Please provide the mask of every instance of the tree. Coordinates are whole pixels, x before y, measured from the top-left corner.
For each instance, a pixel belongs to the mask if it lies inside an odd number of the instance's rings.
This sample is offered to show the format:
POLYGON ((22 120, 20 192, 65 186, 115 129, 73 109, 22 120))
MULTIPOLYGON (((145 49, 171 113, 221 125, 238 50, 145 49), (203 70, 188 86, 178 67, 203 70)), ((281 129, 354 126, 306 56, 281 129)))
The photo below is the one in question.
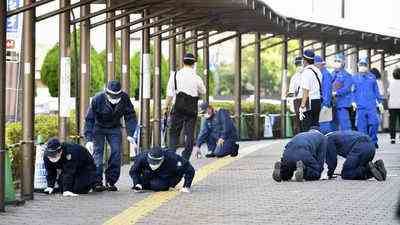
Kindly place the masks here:
MULTIPOLYGON (((59 79, 59 42, 54 47, 49 50, 46 55, 43 63, 41 69, 41 78, 43 82, 49 89, 50 95, 53 97, 57 97, 59 93, 58 83, 59 79)), ((102 64, 98 54, 95 49, 91 46, 90 53, 90 72, 91 76, 90 83, 90 95, 93 95, 104 87, 104 73, 102 69, 102 64)), ((76 58, 74 42, 73 43, 74 32, 71 35, 71 75, 71 96, 75 96, 75 78, 76 70, 78 63, 79 55, 78 51, 78 58, 76 58)), ((79 31, 77 31, 77 49, 80 49, 80 40, 79 31)))

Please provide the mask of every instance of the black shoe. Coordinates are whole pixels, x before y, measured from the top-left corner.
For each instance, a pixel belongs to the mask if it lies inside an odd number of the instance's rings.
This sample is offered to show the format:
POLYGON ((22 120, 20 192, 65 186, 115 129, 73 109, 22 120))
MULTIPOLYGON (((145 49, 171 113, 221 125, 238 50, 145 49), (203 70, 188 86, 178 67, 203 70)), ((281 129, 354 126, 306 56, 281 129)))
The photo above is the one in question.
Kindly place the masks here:
POLYGON ((396 144, 395 139, 391 139, 391 144, 395 144, 395 142, 396 144))
POLYGON ((217 156, 213 153, 209 153, 205 155, 207 158, 212 158, 217 156))
POLYGON ((93 189, 95 192, 102 192, 106 190, 106 187, 102 184, 96 184, 93 189))
POLYGON ((384 180, 386 180, 387 174, 387 173, 383 160, 380 159, 374 162, 376 163, 374 163, 375 167, 379 170, 377 171, 381 172, 383 179, 384 180))
POLYGON ((238 144, 234 144, 234 149, 232 153, 231 152, 231 157, 236 157, 238 155, 239 145, 238 144))
POLYGON ((118 188, 113 184, 114 185, 107 184, 107 188, 106 186, 108 192, 109 191, 114 192, 118 191, 118 188))
POLYGON ((375 179, 379 181, 383 181, 384 180, 383 177, 382 173, 378 170, 374 163, 370 162, 368 163, 368 167, 371 173, 375 179))
POLYGON ((296 181, 301 182, 304 180, 304 168, 305 168, 303 163, 302 161, 298 161, 296 164, 296 166, 295 177, 296 181))
POLYGON ((378 149, 379 149, 379 146, 376 142, 375 144, 375 148, 378 149))
POLYGON ((272 177, 275 181, 280 182, 282 181, 280 173, 281 169, 281 163, 282 162, 278 161, 274 164, 274 168, 273 172, 272 177))

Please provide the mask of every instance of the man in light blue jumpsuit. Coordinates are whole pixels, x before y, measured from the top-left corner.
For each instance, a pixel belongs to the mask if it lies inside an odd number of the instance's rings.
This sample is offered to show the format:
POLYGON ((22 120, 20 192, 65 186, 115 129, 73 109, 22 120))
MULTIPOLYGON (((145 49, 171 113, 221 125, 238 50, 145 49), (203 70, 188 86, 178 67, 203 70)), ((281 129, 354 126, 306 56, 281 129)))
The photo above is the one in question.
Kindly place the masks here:
POLYGON ((375 75, 370 72, 368 68, 368 58, 361 58, 358 64, 359 69, 359 73, 355 74, 353 78, 353 96, 354 104, 353 104, 357 111, 356 124, 358 131, 362 132, 370 136, 371 140, 375 145, 378 149, 378 141, 377 134, 379 126, 379 120, 378 116, 377 107, 383 108, 382 101, 382 96, 380 95, 375 75))
POLYGON ((351 130, 351 123, 349 114, 349 110, 352 105, 352 94, 351 90, 352 86, 352 79, 351 74, 348 73, 344 68, 345 63, 345 59, 343 54, 337 54, 335 57, 334 66, 332 66, 336 69, 332 72, 333 81, 332 86, 333 95, 336 100, 334 104, 335 108, 335 121, 337 126, 339 130, 351 130))
POLYGON ((317 127, 312 127, 309 131, 298 134, 285 146, 281 160, 274 164, 274 170, 272 176, 274 180, 278 182, 283 181, 290 181, 294 174, 296 181, 300 181, 300 182, 304 180, 309 181, 320 179, 324 166, 327 148, 327 137, 320 132, 317 127))
POLYGON ((374 164, 372 161, 376 152, 374 145, 369 137, 363 133, 355 131, 335 131, 337 132, 332 132, 326 135, 328 138, 328 145, 326 158, 326 162, 328 166, 328 174, 329 179, 334 178, 334 172, 337 166, 337 155, 346 158, 342 168, 341 175, 342 179, 353 180, 365 180, 374 177, 379 181, 386 180, 387 173, 384 164, 383 160, 377 160, 374 164))
POLYGON ((239 145, 236 143, 238 140, 237 130, 232 120, 228 111, 224 109, 214 110, 214 108, 206 102, 205 102, 200 105, 200 111, 206 111, 206 119, 198 136, 196 143, 196 150, 201 147, 202 143, 207 143, 209 153, 205 157, 223 157, 229 155, 233 157, 237 156, 238 154, 239 145))
POLYGON ((85 119, 85 130, 86 148, 91 152, 95 151, 93 154, 96 166, 97 180, 95 191, 103 191, 107 189, 109 191, 116 191, 118 190, 115 184, 119 180, 121 165, 122 138, 121 127, 121 118, 124 117, 126 127, 128 135, 127 140, 132 143, 134 143, 134 134, 137 123, 135 112, 132 104, 128 95, 122 91, 120 81, 112 80, 108 82, 106 90, 97 94, 92 100, 85 119), (106 140, 110 146, 111 152, 108 162, 108 166, 105 171, 106 187, 103 184, 103 163, 104 147, 106 140))
MULTIPOLYGON (((325 61, 323 60, 321 56, 317 55, 314 58, 315 65, 320 69, 322 76, 322 96, 321 111, 326 110, 324 109, 332 108, 332 77, 329 71, 327 70, 325 61)), ((334 126, 332 121, 329 121, 325 122, 320 122, 320 129, 321 133, 325 134, 334 131, 334 126)))

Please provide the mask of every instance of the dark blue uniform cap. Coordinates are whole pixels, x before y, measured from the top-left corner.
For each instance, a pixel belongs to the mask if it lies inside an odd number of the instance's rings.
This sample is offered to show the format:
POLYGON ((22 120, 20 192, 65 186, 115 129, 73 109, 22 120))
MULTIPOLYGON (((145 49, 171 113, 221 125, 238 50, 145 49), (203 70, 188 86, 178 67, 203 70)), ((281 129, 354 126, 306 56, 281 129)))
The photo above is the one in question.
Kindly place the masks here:
POLYGON ((312 50, 305 50, 303 54, 303 56, 304 58, 313 60, 315 55, 314 51, 312 50))
POLYGON ((209 106, 208 102, 205 101, 201 103, 199 107, 200 110, 198 110, 202 113, 204 113, 205 109, 206 111, 209 106))
POLYGON ((122 92, 121 87, 121 83, 117 80, 112 80, 107 83, 106 93, 112 98, 119 98, 122 92))
POLYGON ((45 150, 45 156, 53 157, 57 155, 61 149, 61 145, 60 141, 56 138, 51 138, 47 143, 45 150))
POLYGON ((147 160, 150 165, 156 165, 160 164, 160 163, 164 158, 164 154, 162 149, 158 147, 151 149, 147 154, 147 160))

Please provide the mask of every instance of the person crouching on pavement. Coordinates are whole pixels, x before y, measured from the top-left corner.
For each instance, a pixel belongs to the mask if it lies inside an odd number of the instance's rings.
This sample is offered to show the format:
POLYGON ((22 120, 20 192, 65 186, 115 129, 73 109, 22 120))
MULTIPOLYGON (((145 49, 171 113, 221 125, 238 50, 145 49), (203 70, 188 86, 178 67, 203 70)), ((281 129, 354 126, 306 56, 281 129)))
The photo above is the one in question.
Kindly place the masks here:
POLYGON ((278 182, 283 181, 288 181, 292 179, 293 175, 295 175, 295 179, 300 182, 304 180, 309 181, 320 179, 324 164, 327 147, 327 137, 320 132, 317 127, 312 127, 308 132, 304 132, 296 135, 285 147, 281 161, 275 162, 274 169, 272 176, 274 180, 278 182))
POLYGON ((96 167, 92 155, 83 147, 77 144, 69 143, 65 142, 61 143, 57 138, 51 138, 48 142, 45 149, 44 158, 44 164, 47 174, 47 188, 43 191, 48 194, 53 194, 56 181, 58 182, 60 189, 64 196, 69 196, 74 197, 79 195, 77 194, 87 194, 92 189, 93 189, 96 183, 96 167), (57 170, 61 170, 57 180, 57 170))
POLYGON ((190 192, 190 189, 195 173, 194 169, 190 162, 177 154, 172 150, 164 150, 157 147, 145 152, 139 154, 129 172, 131 178, 133 182, 133 186, 132 188, 135 192, 139 192, 143 190, 162 191, 167 191, 171 188, 173 188, 184 178, 183 188, 179 190, 186 193, 190 192))
POLYGON ((374 144, 368 135, 355 131, 335 131, 327 134, 328 140, 328 145, 326 157, 326 162, 328 166, 328 178, 330 179, 334 178, 334 174, 337 164, 337 155, 344 157, 346 160, 343 165, 341 173, 342 179, 351 180, 366 180, 373 177, 379 181, 383 181, 386 180, 386 171, 383 160, 378 160, 374 163, 372 162, 376 150, 374 144))
POLYGON ((198 136, 196 144, 197 152, 203 143, 207 143, 208 149, 208 153, 205 157, 223 157, 229 155, 233 157, 237 156, 238 154, 239 145, 236 143, 238 139, 237 130, 227 110, 223 109, 216 110, 210 105, 206 102, 203 102, 200 106, 201 112, 206 113, 205 115, 206 119, 198 136))

